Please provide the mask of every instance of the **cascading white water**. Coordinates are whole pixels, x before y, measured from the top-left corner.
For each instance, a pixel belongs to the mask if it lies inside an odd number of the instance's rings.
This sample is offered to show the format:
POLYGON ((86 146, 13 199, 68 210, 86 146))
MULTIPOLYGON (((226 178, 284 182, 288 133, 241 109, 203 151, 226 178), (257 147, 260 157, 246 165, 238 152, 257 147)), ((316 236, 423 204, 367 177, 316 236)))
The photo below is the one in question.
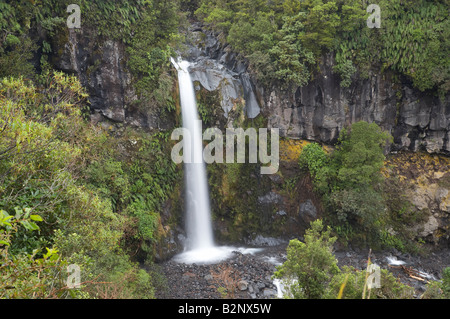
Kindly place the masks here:
POLYGON ((185 60, 175 64, 178 70, 180 97, 182 112, 183 127, 191 134, 191 163, 184 163, 186 190, 186 209, 187 223, 186 228, 188 240, 187 246, 189 250, 196 250, 213 248, 214 244, 210 213, 210 207, 205 164, 203 160, 203 156, 202 133, 198 113, 193 84, 188 69, 191 64, 185 60))
MULTIPOLYGON (((221 246, 216 246, 214 242, 211 219, 209 195, 207 181, 206 168, 203 159, 202 128, 199 119, 197 106, 193 84, 189 71, 190 62, 184 61, 177 61, 171 59, 172 64, 177 68, 178 72, 180 98, 182 113, 183 126, 189 133, 191 137, 190 145, 191 147, 190 151, 191 163, 184 163, 186 192, 186 227, 187 239, 185 252, 175 257, 176 261, 187 263, 212 263, 226 259, 231 256, 233 251, 240 251, 243 253, 254 253, 260 249, 250 249, 221 246)), ((183 152, 188 151, 183 148, 183 152)))

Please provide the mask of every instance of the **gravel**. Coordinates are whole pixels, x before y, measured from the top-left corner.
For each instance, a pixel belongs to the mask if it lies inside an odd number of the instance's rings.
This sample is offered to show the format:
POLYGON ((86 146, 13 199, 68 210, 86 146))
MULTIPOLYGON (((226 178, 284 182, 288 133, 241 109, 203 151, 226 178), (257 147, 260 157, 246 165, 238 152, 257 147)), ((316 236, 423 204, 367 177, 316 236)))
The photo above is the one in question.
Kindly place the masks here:
POLYGON ((167 290, 157 292, 157 298, 164 299, 218 299, 224 297, 238 299, 271 299, 276 297, 277 290, 271 277, 276 269, 276 264, 285 261, 285 252, 286 246, 266 247, 263 251, 252 254, 243 254, 239 252, 234 252, 231 258, 216 264, 185 264, 176 262, 172 260, 166 262, 160 265, 163 273, 167 281, 167 290))

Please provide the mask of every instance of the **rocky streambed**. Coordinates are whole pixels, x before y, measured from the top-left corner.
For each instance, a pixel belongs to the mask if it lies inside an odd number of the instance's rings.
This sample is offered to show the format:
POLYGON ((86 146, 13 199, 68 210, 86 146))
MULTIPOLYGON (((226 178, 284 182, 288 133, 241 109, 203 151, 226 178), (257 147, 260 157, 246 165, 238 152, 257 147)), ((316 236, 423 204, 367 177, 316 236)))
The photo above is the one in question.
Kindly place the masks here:
POLYGON ((238 251, 234 252, 231 258, 216 264, 184 264, 171 260, 166 262, 161 265, 162 271, 167 280, 167 286, 165 290, 158 293, 157 298, 166 299, 217 299, 221 298, 252 299, 269 299, 277 297, 277 287, 275 286, 271 277, 276 269, 276 265, 285 259, 285 250, 286 246, 267 247, 261 251, 250 254, 244 254, 238 251))
MULTIPOLYGON (((222 298, 233 299, 274 299, 280 296, 272 277, 277 265, 285 261, 287 244, 269 247, 265 247, 258 251, 251 254, 244 254, 238 251, 234 252, 231 258, 216 264, 185 264, 170 260, 160 264, 161 271, 166 279, 166 288, 158 291, 156 298, 161 299, 218 299, 222 298)), ((427 257, 415 256, 408 254, 403 254, 395 250, 380 252, 371 252, 371 260, 383 269, 387 269, 403 283, 415 288, 415 297, 419 298, 426 289, 426 282, 430 280, 440 280, 443 268, 450 266, 450 250, 433 251, 427 257), (419 271, 424 276, 424 281, 412 278, 400 266, 401 261, 404 267, 419 271)), ((358 269, 365 269, 367 264, 368 251, 355 249, 336 250, 335 254, 339 266, 352 266, 358 269)))

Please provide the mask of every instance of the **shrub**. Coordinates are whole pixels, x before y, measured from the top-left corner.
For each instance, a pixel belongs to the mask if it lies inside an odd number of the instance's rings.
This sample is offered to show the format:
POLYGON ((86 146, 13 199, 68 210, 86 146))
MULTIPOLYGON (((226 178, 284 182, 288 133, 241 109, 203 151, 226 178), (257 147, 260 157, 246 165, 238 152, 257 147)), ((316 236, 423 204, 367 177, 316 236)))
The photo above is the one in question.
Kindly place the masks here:
POLYGON ((439 281, 431 281, 427 284, 425 293, 420 297, 423 299, 450 299, 450 267, 445 267, 442 272, 442 279, 439 281))
POLYGON ((342 225, 350 226, 358 232, 345 232, 364 239, 371 239, 378 238, 378 232, 383 228, 387 213, 387 209, 381 182, 385 179, 381 172, 385 161, 384 146, 393 139, 388 133, 383 132, 377 124, 361 121, 353 124, 348 128, 342 130, 335 150, 329 156, 316 142, 305 146, 299 159, 300 167, 308 170, 313 178, 313 182, 316 189, 323 197, 326 205, 330 211, 336 213, 331 215, 330 221, 340 230, 342 225))
POLYGON ((380 270, 380 288, 371 287, 370 291, 367 287, 368 273, 364 270, 360 271, 350 267, 344 266, 342 270, 338 268, 336 259, 332 251, 336 238, 331 236, 331 228, 327 226, 326 231, 321 220, 317 220, 311 223, 311 227, 306 231, 304 243, 296 239, 290 241, 287 251, 287 261, 277 268, 274 277, 283 280, 286 288, 285 297, 299 299, 359 299, 363 298, 378 299, 406 299, 413 298, 414 289, 401 283, 388 271, 384 269, 380 270))
POLYGON ((311 223, 311 228, 306 231, 304 243, 296 239, 290 241, 287 251, 287 259, 285 263, 277 268, 274 276, 287 282, 289 288, 289 292, 295 299, 318 299, 324 296, 328 283, 331 277, 339 272, 336 259, 332 253, 332 247, 337 238, 331 236, 331 230, 328 226, 324 232, 322 220, 317 220, 311 223))
POLYGON ((339 291, 342 289, 341 299, 362 299, 364 297, 368 299, 412 299, 414 294, 414 290, 413 288, 399 282, 387 269, 380 269, 380 288, 376 288, 374 287, 364 293, 364 289, 367 276, 366 270, 358 270, 352 267, 344 266, 341 272, 332 278, 326 297, 330 299, 335 299, 339 295, 339 291))
POLYGON ((9 299, 18 298, 63 298, 69 295, 68 290, 65 284, 63 273, 67 262, 54 248, 46 248, 46 254, 36 248, 32 253, 15 253, 12 249, 13 240, 19 229, 23 227, 27 234, 29 232, 39 231, 39 226, 35 223, 44 220, 38 215, 32 215, 29 208, 22 209, 17 209, 15 216, 9 215, 5 210, 0 210, 0 298, 5 298, 9 299))
POLYGON ((333 155, 333 161, 338 168, 336 178, 341 188, 351 188, 371 186, 382 180, 381 169, 384 165, 385 156, 384 149, 388 142, 392 142, 392 136, 382 131, 380 127, 375 123, 370 124, 364 121, 360 121, 352 124, 350 128, 344 128, 341 132, 337 148, 333 155))
MULTIPOLYGON (((116 153, 109 149, 111 139, 95 130, 83 120, 81 109, 86 96, 79 82, 74 78, 57 72, 42 78, 42 87, 38 89, 30 83, 21 79, 1 79, 0 84, 0 208, 1 213, 0 250, 2 276, 0 287, 7 286, 5 294, 8 298, 62 298, 112 296, 120 296, 126 298, 153 297, 151 276, 140 271, 138 266, 123 249, 122 242, 125 232, 132 223, 131 218, 121 213, 123 208, 130 203, 128 166, 126 162, 119 162, 111 155, 116 153), (67 264, 76 264, 81 268, 82 288, 75 290, 68 290, 65 284, 67 264), (14 217, 3 212, 16 212, 14 217), (77 180, 76 176, 89 177, 77 180), (43 221, 39 226, 34 221, 43 221), (104 288, 109 293, 101 294, 104 288)), ((153 226, 143 217, 140 237, 151 237, 153 226)), ((163 158, 156 150, 152 155, 163 158)), ((171 172, 164 167, 164 172, 171 172)))
POLYGON ((305 146, 302 151, 301 155, 299 158, 299 165, 301 169, 307 169, 313 178, 317 178, 319 175, 321 170, 329 164, 329 159, 327 155, 323 149, 318 143, 312 143, 305 146))

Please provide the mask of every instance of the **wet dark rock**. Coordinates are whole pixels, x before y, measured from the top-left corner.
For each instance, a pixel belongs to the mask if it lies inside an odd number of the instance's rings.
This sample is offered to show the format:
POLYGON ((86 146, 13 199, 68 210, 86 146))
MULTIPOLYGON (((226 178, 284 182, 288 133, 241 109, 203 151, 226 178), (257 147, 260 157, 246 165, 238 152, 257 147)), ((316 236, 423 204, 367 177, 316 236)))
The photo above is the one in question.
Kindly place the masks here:
POLYGON ((262 247, 269 246, 277 246, 284 243, 285 241, 282 240, 277 238, 269 237, 265 237, 261 235, 259 235, 254 238, 254 239, 248 241, 248 243, 249 245, 262 247))
POLYGON ((309 225, 310 223, 318 218, 317 211, 317 209, 313 203, 309 198, 307 201, 299 205, 299 214, 300 220, 302 220, 305 225, 309 225))
POLYGON ((248 282, 244 280, 240 280, 242 281, 239 281, 237 285, 240 291, 244 291, 248 289, 248 282))
POLYGON ((265 87, 262 108, 262 114, 269 118, 269 126, 279 128, 281 136, 297 139, 313 140, 331 144, 337 141, 340 132, 344 126, 359 121, 375 122, 384 130, 390 132, 394 138, 394 142, 390 151, 409 150, 414 151, 425 150, 431 153, 437 153, 450 154, 450 107, 450 94, 442 98, 412 88, 409 83, 396 83, 389 72, 382 73, 371 72, 367 80, 357 80, 348 88, 341 87, 339 75, 333 73, 333 68, 336 63, 332 54, 327 54, 321 58, 320 70, 309 84, 295 89, 284 91, 277 86, 270 88, 265 87))
POLYGON ((283 199, 282 196, 274 192, 271 192, 267 194, 266 195, 258 197, 258 203, 261 204, 277 204, 282 203, 283 199))

